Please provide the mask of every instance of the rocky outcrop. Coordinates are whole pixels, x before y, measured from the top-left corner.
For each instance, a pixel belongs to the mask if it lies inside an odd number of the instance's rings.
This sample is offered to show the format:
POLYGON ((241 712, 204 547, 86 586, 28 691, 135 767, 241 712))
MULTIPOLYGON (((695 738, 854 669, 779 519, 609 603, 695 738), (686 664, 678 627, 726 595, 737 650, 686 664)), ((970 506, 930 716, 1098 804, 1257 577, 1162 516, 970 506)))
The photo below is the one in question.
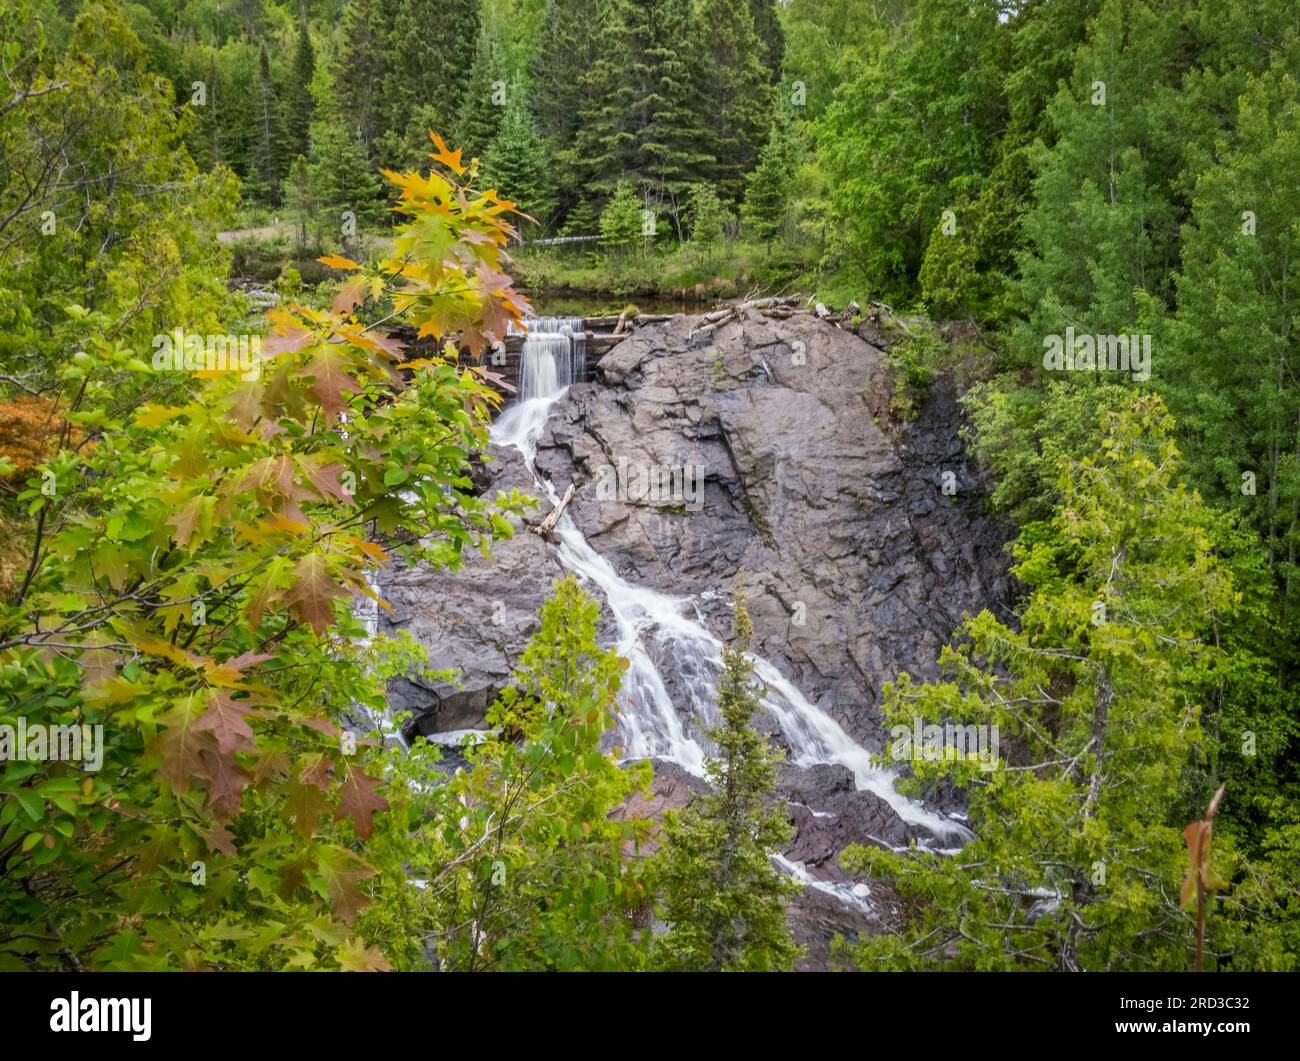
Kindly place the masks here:
MULTIPOLYGON (((1003 609, 1011 602, 1004 530, 986 515, 979 481, 960 440, 955 387, 938 381, 909 423, 887 420, 891 382, 879 341, 802 313, 779 321, 750 312, 710 332, 698 333, 702 320, 683 316, 642 327, 598 361, 592 382, 574 385, 555 406, 539 443, 535 467, 561 494, 571 482, 578 488, 567 511, 595 549, 628 581, 691 599, 703 621, 724 639, 730 630, 729 589, 743 576, 755 629, 755 649, 869 749, 884 750, 886 737, 878 710, 883 686, 901 671, 933 675, 938 653, 966 612, 1003 609)), ((433 667, 461 666, 462 683, 394 682, 393 703, 414 713, 413 729, 425 733, 475 726, 522 651, 550 585, 564 572, 551 545, 529 532, 497 545, 492 564, 475 557, 455 576, 422 568, 392 573, 381 587, 394 608, 389 625, 409 630, 430 649, 433 667)), ((845 877, 836 857, 847 843, 906 844, 915 834, 880 798, 856 790, 847 768, 784 769, 781 784, 799 833, 787 856, 817 878, 840 886, 845 877)), ((829 892, 808 890, 793 921, 823 955, 827 923, 837 932, 869 930, 871 920, 829 892)), ((492 447, 474 476, 484 489, 537 489, 517 452, 492 447)), ((674 805, 689 791, 678 778, 662 794, 674 805)), ((670 659, 662 669, 671 693, 676 680, 670 659)))

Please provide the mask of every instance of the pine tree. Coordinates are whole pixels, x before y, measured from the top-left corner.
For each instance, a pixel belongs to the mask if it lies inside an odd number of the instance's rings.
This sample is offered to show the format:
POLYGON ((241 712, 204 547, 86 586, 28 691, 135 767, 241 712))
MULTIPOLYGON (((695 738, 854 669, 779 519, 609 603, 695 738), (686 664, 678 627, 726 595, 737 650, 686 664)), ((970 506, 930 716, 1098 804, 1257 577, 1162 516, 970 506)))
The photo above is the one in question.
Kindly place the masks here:
POLYGON ((1161 132, 1168 118, 1161 103, 1169 97, 1155 88, 1172 84, 1184 59, 1180 12, 1126 0, 1107 0, 1076 55, 1073 76, 1047 107, 1056 143, 1033 153, 1035 205, 1022 224, 1031 250, 1021 256, 1018 296, 1027 318, 1012 331, 1011 345, 1026 364, 1041 364, 1044 335, 1063 334, 1068 323, 1079 334, 1124 334, 1136 322, 1138 302, 1133 293, 1142 290, 1167 303, 1172 295, 1166 263, 1174 260, 1178 226, 1177 207, 1168 191, 1180 167, 1179 145, 1161 132))
POLYGON ((390 116, 379 146, 379 157, 385 166, 402 168, 421 165, 428 154, 430 130, 449 137, 454 132, 458 110, 473 59, 479 27, 479 5, 477 0, 395 0, 397 6, 387 33, 387 69, 384 86, 384 107, 390 116))
POLYGON ((630 180, 644 187, 648 196, 675 214, 688 184, 700 178, 710 157, 702 146, 704 138, 699 111, 704 106, 695 83, 697 28, 688 0, 649 0, 643 4, 627 0, 605 0, 601 5, 600 39, 603 46, 584 78, 585 101, 575 140, 578 165, 590 192, 601 198, 610 194, 619 180, 630 180))
POLYGON ((349 222, 354 221, 358 225, 377 225, 384 214, 378 175, 373 171, 360 141, 339 121, 318 121, 313 124, 311 131, 312 155, 309 167, 310 181, 316 208, 331 230, 344 232, 349 238, 353 227, 349 222))
POLYGON ((597 20, 602 13, 596 0, 548 0, 537 44, 530 65, 531 98, 539 130, 548 140, 555 151, 572 146, 584 107, 584 86, 586 75, 607 43, 597 20))
POLYGON ((587 75, 606 43, 599 33, 597 0, 548 0, 535 49, 529 65, 531 102, 539 132, 546 139, 556 175, 557 213, 559 218, 571 220, 579 234, 591 234, 592 217, 572 215, 582 196, 584 188, 577 139, 580 116, 589 109, 586 100, 587 75))
POLYGON ((421 864, 446 868, 418 898, 434 906, 435 945, 440 967, 451 970, 628 970, 640 967, 644 945, 632 916, 646 901, 639 860, 626 858, 624 847, 646 836, 646 823, 617 813, 627 797, 649 784, 648 764, 623 767, 600 747, 611 725, 624 662, 597 642, 598 605, 570 575, 557 583, 510 683, 490 709, 488 723, 499 733, 466 752, 467 766, 447 783, 447 814, 463 818, 462 827, 448 830, 435 817, 429 830, 430 850, 420 852, 421 864))
POLYGON ((762 46, 760 59, 771 81, 775 82, 780 78, 785 52, 785 39, 776 8, 776 0, 749 0, 749 8, 755 32, 762 46))
POLYGON ((287 145, 290 154, 305 155, 310 152, 310 129, 314 114, 314 104, 310 89, 315 70, 315 56, 304 5, 300 10, 299 35, 293 63, 284 95, 284 126, 287 145))
POLYGON ((748 6, 729 0, 702 0, 699 17, 703 31, 702 82, 703 119, 714 163, 709 169, 711 180, 725 202, 739 203, 744 191, 744 178, 754 166, 772 120, 772 94, 766 69, 762 63, 763 44, 756 35, 748 6))
POLYGON ((643 203, 637 195, 631 182, 623 181, 616 185, 614 193, 599 216, 600 243, 603 248, 620 256, 644 243, 642 227, 643 203))
POLYGON ((772 750, 767 736, 753 729, 753 717, 760 706, 760 688, 755 684, 752 661, 747 655, 753 629, 741 594, 737 593, 733 644, 725 649, 717 696, 720 723, 708 734, 718 753, 706 763, 706 776, 712 790, 678 814, 667 814, 653 878, 660 892, 659 916, 669 925, 667 932, 654 941, 653 960, 658 968, 677 971, 769 971, 790 969, 799 952, 789 933, 784 901, 798 889, 770 860, 793 838, 793 828, 774 793, 780 753, 772 750))
POLYGON ((555 181, 546 143, 538 134, 527 106, 525 92, 521 85, 515 84, 510 87, 508 99, 499 129, 492 141, 483 164, 483 183, 516 203, 518 207, 542 225, 547 225, 555 209, 555 181))
POLYGON ((914 912, 915 921, 905 933, 865 940, 853 949, 861 968, 1132 970, 1185 968, 1190 921, 1168 897, 1177 895, 1187 860, 1178 808, 1183 781, 1201 740, 1200 704, 1221 679, 1215 630, 1235 609, 1233 582, 1211 539, 1216 517, 1181 479, 1172 421, 1157 395, 1133 395, 1122 408, 1099 416, 1088 455, 1060 462, 1065 496, 1051 524, 1021 536, 1014 573, 1030 590, 1014 630, 986 611, 967 622, 941 661, 953 680, 916 685, 905 673, 886 692, 885 711, 892 728, 891 756, 911 764, 920 784, 951 783, 967 791, 972 838, 956 856, 859 848, 846 854, 847 866, 890 881, 914 912), (911 742, 917 721, 982 733, 994 756, 972 754, 972 745, 917 748, 911 742))
POLYGON ((358 134, 370 160, 376 160, 376 141, 393 127, 392 103, 384 94, 389 65, 388 40, 398 0, 348 0, 342 16, 334 75, 335 94, 341 118, 358 134))
POLYGON ((296 158, 290 168, 282 189, 281 196, 286 212, 291 219, 295 230, 298 254, 306 253, 311 232, 315 225, 317 205, 308 162, 305 156, 300 154, 296 158))
POLYGON ((1237 126, 1230 141, 1221 142, 1220 160, 1197 181, 1191 221, 1183 230, 1183 266, 1177 278, 1177 314, 1168 328, 1159 328, 1161 306, 1151 301, 1144 326, 1158 328, 1153 364, 1160 389, 1178 415, 1193 481, 1220 506, 1237 510, 1256 528, 1268 548, 1269 565, 1283 587, 1283 608, 1300 618, 1300 384, 1296 376, 1299 311, 1295 299, 1296 263, 1300 262, 1300 189, 1294 181, 1276 179, 1300 166, 1300 88, 1281 62, 1276 70, 1252 80, 1240 100, 1237 126))
MULTIPOLYGON (((473 62, 460 103, 455 130, 456 145, 462 149, 466 158, 484 158, 502 123, 503 112, 507 105, 506 72, 502 48, 496 26, 485 19, 481 27, 473 62)), ((522 93, 522 88, 516 86, 514 90, 522 93)))
POLYGON ((787 217, 793 177, 793 149, 789 131, 784 122, 779 120, 773 126, 756 168, 749 174, 741 216, 748 235, 763 240, 770 251, 771 242, 781 232, 787 217))
POLYGON ((256 134, 251 162, 251 185, 256 197, 278 206, 285 153, 285 144, 280 112, 271 75, 268 54, 264 45, 259 51, 259 70, 256 103, 256 134))

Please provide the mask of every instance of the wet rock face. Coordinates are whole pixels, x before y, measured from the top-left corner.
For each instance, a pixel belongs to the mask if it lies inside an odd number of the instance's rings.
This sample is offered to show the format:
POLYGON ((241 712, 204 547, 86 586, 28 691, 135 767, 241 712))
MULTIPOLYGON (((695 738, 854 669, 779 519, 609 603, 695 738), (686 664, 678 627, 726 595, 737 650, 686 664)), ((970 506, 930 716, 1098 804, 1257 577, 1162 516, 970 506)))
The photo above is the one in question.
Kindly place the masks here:
MULTIPOLYGON (((805 315, 778 322, 753 314, 707 335, 689 337, 700 319, 682 317, 641 330, 601 359, 593 383, 573 388, 557 406, 539 446, 537 468, 562 490, 572 479, 580 488, 568 511, 593 546, 628 580, 687 597, 706 589, 728 590, 743 569, 759 651, 866 746, 881 751, 885 742, 877 710, 883 685, 903 670, 926 676, 964 611, 997 608, 1008 600, 1006 532, 984 515, 983 496, 957 433, 960 420, 951 388, 938 383, 914 423, 891 428, 872 416, 873 400, 889 388, 888 374, 879 350, 854 334, 805 315), (692 481, 676 469, 696 470, 699 489, 652 493, 645 485, 692 481)), ((717 634, 726 637, 730 622, 724 594, 697 603, 717 634)))
MULTIPOLYGON (((937 382, 911 424, 883 421, 891 383, 878 346, 807 314, 776 321, 752 313, 713 332, 692 336, 702 319, 682 317, 642 328, 601 358, 591 382, 574 385, 554 407, 538 447, 536 469, 562 494, 571 481, 578 489, 567 510, 590 543, 626 580, 690 599, 706 624, 724 640, 730 632, 729 593, 742 570, 759 652, 869 750, 884 751, 889 741, 878 712, 883 686, 902 670, 927 677, 964 612, 1005 609, 1011 601, 1005 529, 986 517, 979 481, 958 436, 960 420, 953 387, 937 382)), ((491 565, 474 555, 457 575, 420 568, 389 573, 381 588, 395 610, 384 622, 410 631, 429 648, 432 667, 461 667, 462 684, 402 681, 391 686, 393 706, 414 712, 411 730, 426 733, 477 726, 536 627, 536 611, 564 570, 547 542, 525 530, 495 547, 491 565)), ((847 768, 785 766, 780 785, 799 833, 787 857, 821 880, 848 888, 837 856, 851 842, 903 846, 916 834, 878 797, 856 790, 847 768)), ((792 922, 814 965, 823 964, 831 934, 878 930, 872 920, 825 892, 807 889, 792 909, 792 922)), ((517 452, 491 447, 474 479, 487 494, 513 487, 540 494, 517 452)), ((661 660, 660 668, 675 703, 685 677, 661 660)), ((662 794, 673 805, 689 793, 679 778, 662 794)))

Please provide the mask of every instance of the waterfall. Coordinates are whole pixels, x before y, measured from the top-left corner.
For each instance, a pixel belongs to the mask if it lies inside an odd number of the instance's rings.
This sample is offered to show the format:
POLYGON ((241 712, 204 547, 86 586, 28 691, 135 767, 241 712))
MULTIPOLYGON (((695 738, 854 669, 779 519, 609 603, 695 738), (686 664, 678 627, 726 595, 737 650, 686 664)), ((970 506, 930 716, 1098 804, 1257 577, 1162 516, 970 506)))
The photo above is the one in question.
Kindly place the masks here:
MULTIPOLYGON (((564 567, 601 591, 617 624, 617 651, 630 661, 622 686, 618 741, 626 758, 667 758, 700 777, 709 748, 703 732, 716 722, 714 690, 722 664, 722 643, 706 628, 689 598, 677 598, 626 581, 595 551, 566 512, 556 526, 557 554, 564 567), (675 703, 663 674, 670 666, 686 701, 675 703)), ((927 829, 939 839, 961 842, 972 835, 961 825, 910 800, 894 790, 892 772, 873 763, 869 752, 851 738, 833 718, 811 702, 767 660, 751 653, 756 675, 766 686, 763 707, 776 720, 789 751, 789 760, 797 765, 840 764, 852 770, 857 789, 870 791, 888 803, 904 821, 927 829)), ((552 374, 545 362, 556 364, 551 332, 543 332, 541 320, 529 332, 520 379, 532 363, 544 370, 526 378, 550 390, 520 388, 519 400, 506 409, 491 430, 494 444, 518 449, 553 505, 560 501, 554 487, 535 473, 536 447, 552 407, 565 391, 558 368, 552 374)))
POLYGON ((520 356, 518 398, 521 402, 555 395, 574 382, 579 382, 585 377, 585 328, 582 318, 538 317, 525 320, 525 337, 520 356))

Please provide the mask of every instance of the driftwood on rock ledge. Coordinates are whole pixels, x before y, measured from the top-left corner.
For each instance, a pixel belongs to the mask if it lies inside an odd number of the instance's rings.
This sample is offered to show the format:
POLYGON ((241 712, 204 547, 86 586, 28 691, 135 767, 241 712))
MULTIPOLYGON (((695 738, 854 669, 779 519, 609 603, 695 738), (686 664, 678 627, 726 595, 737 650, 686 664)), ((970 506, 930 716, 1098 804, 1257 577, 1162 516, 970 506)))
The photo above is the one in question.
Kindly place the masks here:
POLYGON ((533 528, 534 532, 544 538, 549 538, 558 522, 564 510, 571 500, 575 492, 575 486, 571 481, 557 506, 552 511, 537 527, 533 528))
POLYGON ((804 312, 798 296, 772 296, 756 299, 747 299, 743 301, 703 315, 704 323, 694 328, 690 334, 691 338, 708 333, 738 318, 743 313, 750 310, 760 310, 782 318, 787 317, 799 312, 804 312))

